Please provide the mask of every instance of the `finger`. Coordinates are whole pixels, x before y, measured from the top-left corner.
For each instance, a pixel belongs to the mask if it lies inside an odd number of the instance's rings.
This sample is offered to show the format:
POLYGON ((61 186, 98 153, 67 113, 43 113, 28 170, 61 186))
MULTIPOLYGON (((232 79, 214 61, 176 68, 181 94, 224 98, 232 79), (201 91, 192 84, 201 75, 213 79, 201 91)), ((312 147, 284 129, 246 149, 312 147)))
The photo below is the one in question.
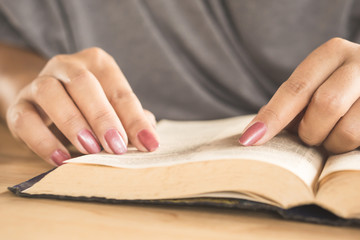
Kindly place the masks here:
POLYGON ((30 89, 29 98, 37 103, 41 108, 54 123, 57 127, 79 151, 85 154, 92 153, 97 153, 101 151, 101 149, 98 142, 94 136, 90 127, 60 82, 55 78, 47 76, 42 76, 34 80, 30 89))
POLYGON ((246 128, 246 130, 239 140, 242 145, 259 145, 264 143, 270 139, 278 133, 294 119, 306 106, 309 102, 313 94, 316 90, 337 68, 343 64, 345 57, 350 54, 355 44, 349 42, 341 39, 335 38, 322 45, 311 53, 295 70, 288 80, 282 84, 266 106, 262 109, 246 128))
POLYGON ((70 159, 70 155, 66 148, 60 143, 47 127, 44 123, 39 115, 33 105, 27 102, 23 101, 9 108, 7 115, 7 121, 10 129, 14 136, 18 137, 26 143, 29 148, 42 158, 51 164, 57 166, 61 165, 65 160, 70 159))
POLYGON ((63 83, 65 88, 78 108, 89 124, 97 137, 106 151, 111 153, 122 154, 127 151, 127 143, 128 141, 126 133, 116 113, 107 98, 98 80, 93 73, 88 70, 83 61, 79 61, 73 57, 60 55, 50 61, 40 74, 42 76, 52 75, 63 83))
POLYGON ((135 147, 141 151, 155 151, 159 146, 159 142, 154 128, 148 118, 145 114, 140 103, 134 94, 132 92, 128 93, 123 93, 118 96, 117 94, 110 97, 110 101, 112 105, 116 111, 122 122, 125 128, 129 138, 132 143, 135 147))
POLYGON ((360 95, 360 74, 359 67, 352 63, 345 64, 336 70, 316 91, 309 104, 306 112, 299 126, 299 136, 307 145, 320 145, 329 134, 339 120, 350 108, 360 95))
POLYGON ((349 110, 336 125, 324 143, 324 147, 330 152, 335 153, 341 153, 353 150, 360 146, 360 121, 357 119, 360 119, 360 100, 357 100, 349 110))
POLYGON ((124 154, 127 150, 127 141, 128 143, 127 135, 120 120, 107 98, 99 82, 91 72, 84 70, 81 74, 73 76, 71 82, 65 84, 65 87, 80 110, 85 117, 100 140, 103 146, 106 151, 118 154, 124 154))
POLYGON ((155 131, 144 112, 144 111, 140 102, 132 90, 128 82, 120 69, 112 57, 102 50, 97 48, 82 52, 79 54, 83 54, 88 58, 96 59, 88 63, 87 67, 93 72, 96 77, 101 80, 100 82, 108 99, 115 110, 121 121, 132 144, 141 151, 153 151, 157 149, 159 145, 158 137, 155 131), (102 63, 107 62, 107 65, 102 63))

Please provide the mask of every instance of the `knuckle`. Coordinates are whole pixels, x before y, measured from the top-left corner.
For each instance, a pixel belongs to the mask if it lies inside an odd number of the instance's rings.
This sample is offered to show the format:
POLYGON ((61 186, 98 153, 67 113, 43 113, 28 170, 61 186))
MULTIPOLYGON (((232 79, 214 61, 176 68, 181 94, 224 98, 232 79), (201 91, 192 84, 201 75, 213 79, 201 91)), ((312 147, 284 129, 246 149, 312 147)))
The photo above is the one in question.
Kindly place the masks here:
POLYGON ((15 132, 16 132, 24 127, 24 125, 29 118, 31 117, 31 113, 28 111, 23 110, 19 109, 11 108, 8 111, 7 115, 7 119, 9 127, 15 132))
POLYGON ((310 82, 306 80, 302 79, 293 79, 291 80, 285 81, 281 87, 287 92, 288 92, 295 96, 299 95, 305 92, 308 88, 310 84, 309 84, 310 82))
POLYGON ((335 38, 332 38, 325 43, 325 46, 330 48, 331 49, 335 49, 342 48, 348 45, 349 42, 346 40, 342 38, 338 37, 333 37, 335 38))
POLYGON ((332 114, 341 115, 346 112, 344 101, 344 97, 338 94, 321 91, 317 91, 314 95, 311 101, 310 105, 311 105, 317 110, 319 110, 328 114, 332 114))
POLYGON ((105 58, 108 58, 109 56, 109 55, 106 51, 101 48, 97 47, 92 47, 84 50, 88 56, 96 60, 101 60, 105 58))
POLYGON ((75 112, 71 112, 64 114, 63 119, 61 121, 62 126, 66 127, 66 129, 77 129, 75 128, 79 125, 80 121, 81 123, 79 115, 75 112))
POLYGON ((137 101, 137 97, 133 91, 128 91, 124 92, 118 91, 116 91, 110 95, 108 99, 109 99, 110 104, 114 106, 120 103, 123 105, 125 105, 128 103, 132 102, 137 101))
POLYGON ((86 69, 84 68, 79 68, 81 69, 77 69, 72 75, 70 79, 71 83, 75 84, 77 83, 82 84, 86 84, 82 82, 85 82, 92 78, 92 73, 86 69))
POLYGON ((105 109, 101 109, 103 110, 98 110, 94 112, 91 118, 91 121, 95 127, 96 128, 100 125, 108 123, 113 120, 114 116, 113 112, 110 111, 105 109))
POLYGON ((35 99, 40 100, 43 95, 43 94, 47 92, 51 89, 57 87, 59 84, 59 82, 55 79, 51 77, 43 76, 44 77, 39 77, 35 80, 33 82, 31 86, 31 93, 34 98, 35 99))
POLYGON ((48 64, 53 65, 53 64, 55 65, 59 65, 60 63, 60 65, 68 61, 69 56, 65 54, 58 54, 60 55, 56 55, 49 60, 48 63, 48 64))
POLYGON ((45 151, 52 148, 52 144, 50 140, 49 142, 49 139, 45 137, 38 137, 34 138, 32 143, 33 147, 33 148, 38 149, 43 149, 45 151))
POLYGON ((266 116, 271 118, 274 123, 274 120, 277 124, 282 125, 282 121, 281 121, 278 113, 274 110, 269 107, 265 106, 266 107, 261 108, 259 112, 262 116, 266 116))
POLYGON ((117 66, 116 62, 113 57, 104 50, 98 47, 93 47, 85 50, 85 56, 89 59, 91 59, 91 65, 95 67, 100 74, 104 74, 104 71, 108 71, 110 66, 111 67, 117 66))

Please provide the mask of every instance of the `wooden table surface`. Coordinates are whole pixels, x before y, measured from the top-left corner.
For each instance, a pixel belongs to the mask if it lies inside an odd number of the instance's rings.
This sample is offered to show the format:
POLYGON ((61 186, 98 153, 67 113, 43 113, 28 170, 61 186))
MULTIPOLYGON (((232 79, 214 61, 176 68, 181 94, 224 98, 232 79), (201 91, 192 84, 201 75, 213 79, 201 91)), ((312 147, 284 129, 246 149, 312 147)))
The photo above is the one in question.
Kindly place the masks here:
POLYGON ((360 229, 328 226, 286 221, 276 216, 263 213, 256 213, 251 211, 211 209, 205 208, 157 207, 105 204, 39 199, 20 198, 8 191, 7 187, 20 183, 34 176, 52 168, 33 154, 22 145, 13 139, 2 123, 0 127, 0 239, 4 240, 19 239, 112 239, 119 237, 123 239, 278 239, 360 239, 360 229))

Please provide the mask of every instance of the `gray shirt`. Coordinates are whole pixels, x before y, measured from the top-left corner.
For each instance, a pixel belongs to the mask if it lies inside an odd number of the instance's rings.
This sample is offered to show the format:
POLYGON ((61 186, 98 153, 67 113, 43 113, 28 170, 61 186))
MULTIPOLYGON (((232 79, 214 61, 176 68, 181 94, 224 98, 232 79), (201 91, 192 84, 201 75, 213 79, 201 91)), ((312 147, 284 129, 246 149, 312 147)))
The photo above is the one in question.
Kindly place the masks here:
POLYGON ((61 53, 71 53, 93 46, 101 47, 115 58, 144 107, 154 112, 157 118, 186 119, 212 119, 256 112, 263 105, 268 101, 282 82, 286 80, 297 65, 315 48, 329 39, 336 36, 359 42, 360 1, 346 0, 241 0, 148 0, 0 0, 0 41, 30 48, 48 58, 61 53))

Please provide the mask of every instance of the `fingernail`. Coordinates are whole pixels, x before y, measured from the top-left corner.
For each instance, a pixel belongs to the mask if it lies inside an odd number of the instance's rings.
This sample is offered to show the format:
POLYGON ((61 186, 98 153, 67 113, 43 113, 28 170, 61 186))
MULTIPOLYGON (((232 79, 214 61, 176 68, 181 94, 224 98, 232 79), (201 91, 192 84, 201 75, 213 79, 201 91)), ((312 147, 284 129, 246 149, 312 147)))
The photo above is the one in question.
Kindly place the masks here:
POLYGON ((149 130, 145 129, 142 129, 137 135, 137 136, 140 141, 145 147, 149 152, 155 151, 159 146, 159 143, 155 137, 149 130))
POLYGON ((79 142, 80 142, 87 152, 92 153, 97 153, 101 151, 101 149, 98 143, 92 133, 87 129, 84 129, 80 131, 77 136, 79 142))
POLYGON ((123 139, 118 130, 114 129, 109 129, 105 134, 105 139, 112 151, 117 154, 122 154, 126 152, 127 150, 127 148, 123 139))
POLYGON ((247 129, 239 139, 239 143, 245 146, 250 146, 256 143, 257 142, 265 135, 267 128, 265 124, 261 122, 255 122, 252 126, 247 129))
POLYGON ((56 150, 52 153, 51 158, 54 163, 59 166, 63 164, 63 161, 70 159, 72 157, 67 153, 66 153, 59 149, 56 150))

